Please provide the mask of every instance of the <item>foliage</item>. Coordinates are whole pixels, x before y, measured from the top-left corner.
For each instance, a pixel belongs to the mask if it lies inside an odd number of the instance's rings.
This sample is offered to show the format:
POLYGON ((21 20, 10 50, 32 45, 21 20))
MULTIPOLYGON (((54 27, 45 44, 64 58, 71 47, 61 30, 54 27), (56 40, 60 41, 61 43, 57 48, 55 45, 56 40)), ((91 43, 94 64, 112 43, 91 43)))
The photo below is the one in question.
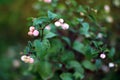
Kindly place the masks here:
MULTIPOLYGON (((34 36, 35 38, 36 39, 31 42, 29 42, 27 47, 30 49, 25 50, 25 54, 33 57, 35 61, 32 65, 30 72, 33 72, 33 74, 38 74, 41 79, 44 80, 49 80, 56 78, 55 80, 61 80, 59 79, 66 80, 80 80, 85 78, 86 77, 85 74, 87 74, 87 70, 93 73, 97 71, 101 70, 102 66, 100 67, 98 66, 104 64, 100 61, 102 61, 102 59, 106 58, 106 55, 111 56, 110 58, 108 57, 109 60, 114 54, 115 53, 113 49, 110 52, 110 49, 106 45, 103 39, 105 37, 102 37, 95 34, 97 33, 101 33, 102 35, 102 29, 98 27, 102 27, 95 24, 99 24, 97 23, 94 18, 95 18, 94 15, 91 14, 94 12, 89 12, 90 8, 91 7, 87 7, 79 6, 77 13, 78 11, 83 13, 81 14, 85 14, 89 21, 88 22, 81 17, 73 16, 72 22, 68 21, 70 14, 68 14, 68 17, 60 16, 60 14, 56 14, 50 11, 48 11, 48 16, 46 17, 32 18, 32 22, 30 26, 34 26, 39 32, 40 33, 38 37, 34 36), (65 29, 61 26, 64 22, 68 22, 70 27, 68 27, 64 30, 65 29), (62 20, 62 24, 60 26, 58 22, 59 21, 62 20), (47 29, 48 25, 50 29, 47 29), (64 19, 60 18, 62 17, 66 19, 64 19), (103 57, 100 55, 104 55, 103 57), (95 30, 94 28, 95 26, 95 30)), ((75 3, 74 7, 76 7, 77 4, 75 3)), ((73 14, 72 11, 70 9, 71 14, 73 14)))

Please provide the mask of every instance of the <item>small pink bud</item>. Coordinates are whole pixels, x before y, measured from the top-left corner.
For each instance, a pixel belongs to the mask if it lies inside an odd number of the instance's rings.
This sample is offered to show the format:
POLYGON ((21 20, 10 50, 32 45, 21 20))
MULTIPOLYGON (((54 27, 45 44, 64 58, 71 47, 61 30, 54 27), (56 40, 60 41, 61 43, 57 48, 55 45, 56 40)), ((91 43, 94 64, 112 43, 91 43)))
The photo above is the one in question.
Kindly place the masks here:
POLYGON ((38 30, 34 30, 33 32, 33 36, 38 36, 39 35, 39 31, 38 30))
POLYGON ((60 25, 62 24, 58 21, 57 21, 54 23, 56 27, 62 26, 60 25))
POLYGON ((62 29, 65 30, 69 28, 69 25, 66 23, 65 23, 61 25, 62 29))
POLYGON ((34 28, 36 27, 32 26, 28 29, 32 32, 36 29, 34 28))
POLYGON ((50 30, 51 28, 48 24, 45 28, 45 29, 50 30))
POLYGON ((103 52, 101 55, 100 53, 100 58, 105 59, 106 57, 106 56, 103 52))
POLYGON ((51 1, 53 0, 44 0, 44 2, 49 3, 53 2, 51 1))
POLYGON ((61 18, 60 20, 59 18, 59 22, 62 23, 65 21, 61 18))
POLYGON ((33 34, 30 30, 28 33, 29 36, 32 36, 33 34))
POLYGON ((34 63, 34 59, 32 58, 30 58, 29 61, 29 63, 34 63))

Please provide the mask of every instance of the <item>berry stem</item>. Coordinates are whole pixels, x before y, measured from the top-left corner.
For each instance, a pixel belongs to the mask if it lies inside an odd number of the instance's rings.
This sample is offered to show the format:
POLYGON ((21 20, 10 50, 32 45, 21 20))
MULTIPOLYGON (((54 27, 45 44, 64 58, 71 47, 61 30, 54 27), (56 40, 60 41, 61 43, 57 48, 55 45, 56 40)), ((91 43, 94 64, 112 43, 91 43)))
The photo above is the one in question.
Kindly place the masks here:
POLYGON ((41 41, 43 40, 43 36, 44 28, 42 30, 41 41))

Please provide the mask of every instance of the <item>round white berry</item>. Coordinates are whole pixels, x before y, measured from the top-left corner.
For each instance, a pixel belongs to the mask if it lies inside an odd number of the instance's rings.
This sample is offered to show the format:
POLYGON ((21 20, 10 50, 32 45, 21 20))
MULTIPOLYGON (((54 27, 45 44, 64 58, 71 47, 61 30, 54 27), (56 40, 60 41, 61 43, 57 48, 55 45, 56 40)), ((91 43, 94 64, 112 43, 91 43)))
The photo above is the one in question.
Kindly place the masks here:
POLYGON ((110 68, 114 67, 116 65, 112 62, 110 62, 109 65, 110 68))
POLYGON ((86 15, 82 12, 80 12, 80 15, 82 16, 86 15))
POLYGON ((67 30, 69 27, 70 26, 66 23, 62 24, 61 26, 63 30, 67 30))
POLYGON ((45 3, 51 3, 53 1, 51 0, 44 0, 45 3))
POLYGON ((104 8, 105 12, 108 13, 110 12, 110 6, 109 5, 105 5, 104 8))
POLYGON ((29 29, 31 32, 35 30, 35 27, 33 26, 32 25, 29 29))
POLYGON ((106 20, 108 23, 112 23, 114 21, 112 16, 108 16, 107 15, 106 20))
POLYGON ((34 35, 33 34, 33 32, 29 31, 28 34, 30 36, 34 35))
POLYGON ((62 26, 60 25, 62 24, 58 21, 57 21, 54 23, 56 27, 62 26))
POLYGON ((107 58, 106 57, 106 56, 103 52, 101 55, 100 53, 100 58, 103 59, 107 58))
POLYGON ((21 56, 21 60, 24 61, 25 60, 27 56, 26 55, 22 55, 24 56, 21 56))
POLYGON ((103 36, 103 34, 102 33, 98 33, 97 37, 100 38, 104 37, 103 36))
POLYGON ((59 22, 62 23, 65 21, 61 18, 60 20, 59 18, 59 22))
POLYGON ((30 58, 29 61, 29 63, 34 63, 34 59, 32 58, 30 58))
POLYGON ((38 36, 39 35, 39 31, 38 30, 34 30, 33 32, 33 36, 38 36))

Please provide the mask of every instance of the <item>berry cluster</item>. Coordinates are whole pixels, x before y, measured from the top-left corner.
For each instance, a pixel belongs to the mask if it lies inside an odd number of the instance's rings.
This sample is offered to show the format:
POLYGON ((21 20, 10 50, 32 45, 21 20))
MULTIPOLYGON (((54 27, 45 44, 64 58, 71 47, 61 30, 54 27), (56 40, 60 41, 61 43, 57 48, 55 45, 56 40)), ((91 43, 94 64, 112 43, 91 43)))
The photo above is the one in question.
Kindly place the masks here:
POLYGON ((65 24, 63 19, 60 19, 54 23, 56 27, 60 27, 60 25, 63 30, 67 30, 69 27, 69 26, 66 22, 65 24))
POLYGON ((22 57, 21 55, 21 60, 25 62, 26 63, 34 63, 34 59, 29 56, 23 55, 22 57))
MULTIPOLYGON (((69 26, 66 22, 65 24, 63 19, 60 19, 58 20, 54 23, 56 27, 60 27, 60 25, 63 30, 67 30, 69 27, 69 26)), ((29 29, 28 35, 31 36, 35 36, 36 37, 40 35, 40 33, 34 26, 30 26, 29 29)), ((29 56, 25 55, 23 55, 22 57, 21 55, 21 60, 25 62, 26 63, 34 63, 34 59, 29 56)), ((46 29, 47 30, 51 30, 51 29, 50 25, 48 25, 43 28, 42 29, 42 30, 46 29)))
POLYGON ((32 25, 29 29, 28 35, 37 37, 39 35, 39 31, 34 29, 36 28, 33 26, 32 25))

